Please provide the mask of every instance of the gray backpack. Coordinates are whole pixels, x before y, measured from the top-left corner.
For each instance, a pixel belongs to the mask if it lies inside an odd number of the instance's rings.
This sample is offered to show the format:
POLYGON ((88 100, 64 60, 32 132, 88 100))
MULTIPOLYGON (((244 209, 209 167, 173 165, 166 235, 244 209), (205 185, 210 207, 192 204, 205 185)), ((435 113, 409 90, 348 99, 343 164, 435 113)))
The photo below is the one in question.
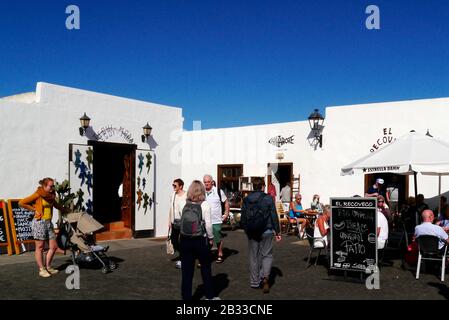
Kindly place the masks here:
POLYGON ((181 225, 180 232, 182 236, 192 238, 200 237, 204 237, 206 233, 204 222, 202 219, 202 213, 201 204, 191 203, 193 202, 187 202, 183 209, 181 219, 181 225))

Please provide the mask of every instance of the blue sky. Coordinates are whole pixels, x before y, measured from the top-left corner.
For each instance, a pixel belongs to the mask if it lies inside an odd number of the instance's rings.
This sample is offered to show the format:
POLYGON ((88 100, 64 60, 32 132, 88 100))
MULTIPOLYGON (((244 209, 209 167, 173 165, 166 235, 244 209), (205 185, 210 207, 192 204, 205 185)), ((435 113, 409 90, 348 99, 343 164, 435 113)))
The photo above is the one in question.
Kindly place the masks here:
POLYGON ((17 1, 5 0, 0 2, 0 96, 35 90, 36 82, 41 81, 175 106, 183 107, 186 129, 192 129, 192 120, 202 120, 203 129, 303 120, 316 108, 323 110, 327 106, 449 96, 449 5, 447 1, 351 0, 281 0, 128 0, 63 0, 17 1), (65 8, 72 3, 78 5, 81 12, 81 30, 71 32, 65 28, 65 8), (365 29, 366 7, 373 3, 380 8, 381 30, 365 29))

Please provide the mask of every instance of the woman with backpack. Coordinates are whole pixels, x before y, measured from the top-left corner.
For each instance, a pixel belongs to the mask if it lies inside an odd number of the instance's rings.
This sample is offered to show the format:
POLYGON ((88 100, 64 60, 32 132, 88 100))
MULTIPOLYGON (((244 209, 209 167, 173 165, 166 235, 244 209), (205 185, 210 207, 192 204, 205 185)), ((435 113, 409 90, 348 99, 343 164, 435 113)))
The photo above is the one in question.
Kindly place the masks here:
POLYGON ((184 207, 181 218, 180 240, 180 244, 182 268, 182 300, 192 300, 192 284, 195 266, 195 260, 198 259, 201 266, 201 271, 206 299, 213 299, 214 295, 211 266, 210 253, 210 248, 213 244, 213 234, 211 220, 211 208, 207 201, 205 201, 206 197, 205 188, 201 181, 194 180, 187 191, 187 201, 184 207))

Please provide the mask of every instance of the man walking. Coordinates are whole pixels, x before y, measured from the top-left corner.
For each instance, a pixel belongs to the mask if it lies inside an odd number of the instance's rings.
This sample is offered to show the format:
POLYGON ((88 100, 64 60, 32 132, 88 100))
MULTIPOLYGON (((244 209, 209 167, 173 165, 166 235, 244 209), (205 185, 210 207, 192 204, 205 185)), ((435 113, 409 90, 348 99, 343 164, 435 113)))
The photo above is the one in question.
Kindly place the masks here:
POLYGON ((211 218, 214 238, 214 242, 218 249, 218 256, 216 262, 221 264, 223 261, 223 247, 222 234, 221 232, 222 228, 222 224, 228 219, 230 210, 229 202, 224 192, 213 186, 213 179, 211 175, 204 175, 203 182, 205 187, 206 193, 206 200, 209 204, 211 208, 211 218), (224 215, 223 212, 223 205, 224 207, 224 215))
POLYGON ((255 192, 246 197, 243 202, 241 220, 241 225, 248 237, 249 255, 250 283, 251 288, 259 289, 262 284, 263 293, 268 293, 270 289, 269 278, 273 261, 273 235, 275 235, 277 241, 281 241, 279 222, 274 202, 271 197, 263 192, 265 185, 263 179, 256 177, 253 181, 253 188, 255 192))

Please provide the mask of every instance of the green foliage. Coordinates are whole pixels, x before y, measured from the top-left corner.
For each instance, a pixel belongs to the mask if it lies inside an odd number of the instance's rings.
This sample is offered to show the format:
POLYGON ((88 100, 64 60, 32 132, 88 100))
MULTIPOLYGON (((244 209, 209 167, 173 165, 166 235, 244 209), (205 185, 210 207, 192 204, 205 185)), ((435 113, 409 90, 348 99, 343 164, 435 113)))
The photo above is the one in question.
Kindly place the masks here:
POLYGON ((74 208, 74 200, 77 196, 73 193, 72 193, 70 188, 69 181, 65 180, 60 185, 57 181, 55 185, 55 190, 57 194, 58 199, 58 203, 62 206, 69 212, 73 212, 74 208))

